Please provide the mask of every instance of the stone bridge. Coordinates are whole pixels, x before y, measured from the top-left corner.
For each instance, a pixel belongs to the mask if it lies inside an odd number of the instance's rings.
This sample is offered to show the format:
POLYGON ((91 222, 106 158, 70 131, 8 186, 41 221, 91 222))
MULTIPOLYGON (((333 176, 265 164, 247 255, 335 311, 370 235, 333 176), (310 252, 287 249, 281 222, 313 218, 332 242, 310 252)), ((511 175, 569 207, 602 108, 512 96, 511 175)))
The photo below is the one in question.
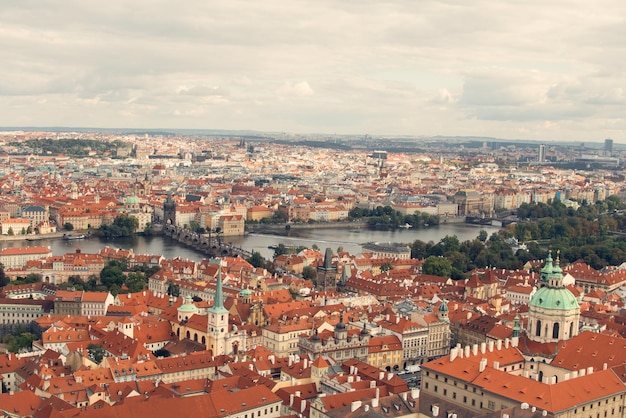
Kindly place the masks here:
POLYGON ((199 234, 188 229, 171 225, 164 225, 163 230, 163 234, 187 246, 191 247, 212 257, 230 256, 231 257, 240 256, 244 258, 248 258, 252 256, 252 252, 222 241, 220 236, 216 236, 208 234, 199 234))

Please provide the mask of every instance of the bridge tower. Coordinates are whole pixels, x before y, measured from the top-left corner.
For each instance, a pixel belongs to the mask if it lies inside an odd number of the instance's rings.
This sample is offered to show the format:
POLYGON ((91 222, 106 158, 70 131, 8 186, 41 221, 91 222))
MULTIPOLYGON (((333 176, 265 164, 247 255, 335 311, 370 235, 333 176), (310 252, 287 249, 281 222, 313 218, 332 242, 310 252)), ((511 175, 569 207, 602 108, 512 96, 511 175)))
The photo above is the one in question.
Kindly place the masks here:
POLYGON ((176 203, 172 197, 171 192, 168 192, 167 198, 163 205, 164 223, 165 225, 169 225, 176 226, 176 203))

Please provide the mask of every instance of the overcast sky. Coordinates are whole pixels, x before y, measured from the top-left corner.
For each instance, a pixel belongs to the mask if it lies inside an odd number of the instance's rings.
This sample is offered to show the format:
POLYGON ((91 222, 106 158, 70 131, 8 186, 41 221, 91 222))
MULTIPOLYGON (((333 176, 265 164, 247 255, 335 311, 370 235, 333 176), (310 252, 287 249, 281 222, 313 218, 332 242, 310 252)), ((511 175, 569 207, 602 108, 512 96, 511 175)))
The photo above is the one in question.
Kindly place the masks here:
POLYGON ((64 126, 87 127, 245 129, 302 133, 437 135, 465 135, 536 139, 626 142, 626 1, 622 0, 394 0, 249 0, 197 1, 125 0, 121 1, 19 0, 0 4, 0 126, 64 126))

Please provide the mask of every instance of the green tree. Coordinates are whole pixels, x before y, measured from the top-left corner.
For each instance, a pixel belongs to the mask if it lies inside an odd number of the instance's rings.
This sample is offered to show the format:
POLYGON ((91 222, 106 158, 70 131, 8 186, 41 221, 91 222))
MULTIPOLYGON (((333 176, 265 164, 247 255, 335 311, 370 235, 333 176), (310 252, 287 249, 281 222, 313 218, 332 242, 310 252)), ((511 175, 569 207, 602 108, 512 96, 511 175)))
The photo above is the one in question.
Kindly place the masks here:
POLYGON ((115 265, 107 265, 101 270, 100 275, 100 282, 108 288, 112 288, 115 284, 119 288, 123 284, 125 280, 125 276, 123 270, 119 266, 115 265))
POLYGON ((478 240, 482 242, 484 242, 487 240, 488 236, 488 234, 486 230, 480 230, 479 234, 478 235, 478 240))
POLYGON ((35 335, 29 332, 25 332, 23 328, 18 325, 11 334, 5 336, 3 340, 4 343, 7 344, 7 350, 12 353, 17 353, 31 350, 33 341, 35 341, 36 337, 35 335))
POLYGON ((9 227, 8 232, 7 230, 7 234, 10 236, 13 236, 14 235, 14 231, 12 227, 9 227))
POLYGON ((265 264, 265 260, 260 253, 261 252, 253 251, 252 256, 247 259, 248 262, 255 267, 263 267, 265 264))
POLYGON ((452 271, 452 266, 449 260, 441 256, 429 256, 424 262, 422 266, 422 273, 432 275, 443 277, 451 277, 452 271))
POLYGON ((104 349, 103 345, 94 343, 91 343, 87 346, 88 356, 91 360, 97 364, 101 363, 106 353, 105 349, 104 349))
POLYGON ((125 215, 120 215, 115 218, 112 225, 103 225, 99 228, 98 233, 101 236, 105 238, 111 238, 128 237, 134 235, 138 227, 138 221, 136 217, 125 215))
POLYGON ((392 270, 393 268, 393 266, 391 262, 389 261, 385 261, 381 266, 380 268, 382 272, 386 272, 392 270))
POLYGON ((138 292, 144 290, 147 283, 147 279, 144 273, 140 272, 131 272, 126 276, 125 283, 130 293, 138 292))
POLYGON ((68 222, 67 222, 63 224, 63 229, 67 231, 72 231, 74 228, 73 224, 68 222))
POLYGON ((303 268, 302 275, 302 277, 307 280, 310 280, 315 281, 317 278, 317 270, 312 266, 308 265, 303 268))
POLYGON ((174 283, 170 281, 169 283, 168 281, 168 287, 166 293, 170 296, 179 297, 180 295, 180 288, 179 284, 174 283))
POLYGON ((4 267, 2 263, 0 263, 0 287, 3 287, 9 284, 10 283, 10 279, 9 278, 6 274, 4 270, 4 267))
POLYGON ((150 236, 154 235, 154 228, 152 223, 147 223, 143 231, 143 235, 146 236, 150 236))

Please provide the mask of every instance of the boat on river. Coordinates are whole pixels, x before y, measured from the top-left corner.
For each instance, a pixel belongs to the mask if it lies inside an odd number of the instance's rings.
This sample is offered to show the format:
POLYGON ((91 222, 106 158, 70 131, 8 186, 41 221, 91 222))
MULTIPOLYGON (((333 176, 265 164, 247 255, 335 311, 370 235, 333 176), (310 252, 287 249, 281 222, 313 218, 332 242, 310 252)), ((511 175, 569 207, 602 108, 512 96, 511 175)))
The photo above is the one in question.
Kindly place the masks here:
POLYGON ((84 239, 88 238, 88 236, 84 234, 64 234, 63 237, 64 240, 77 240, 84 239))

